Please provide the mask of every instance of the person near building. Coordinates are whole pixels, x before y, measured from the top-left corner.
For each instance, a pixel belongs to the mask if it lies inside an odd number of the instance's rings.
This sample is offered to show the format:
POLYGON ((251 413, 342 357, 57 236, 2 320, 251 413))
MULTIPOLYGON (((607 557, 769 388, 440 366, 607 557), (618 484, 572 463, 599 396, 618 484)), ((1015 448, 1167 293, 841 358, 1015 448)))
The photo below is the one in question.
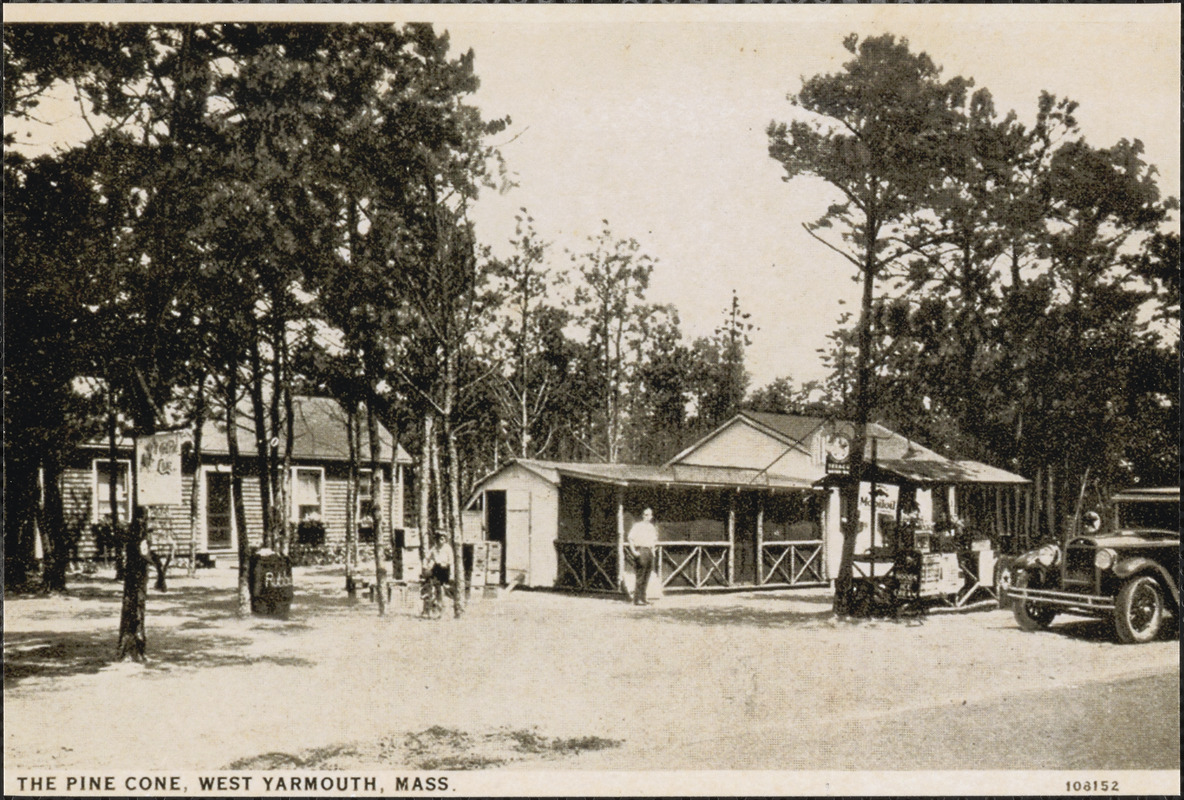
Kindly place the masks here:
POLYGON ((654 550, 658 540, 658 531, 653 522, 653 509, 645 508, 641 519, 633 524, 628 533, 627 542, 636 564, 636 585, 633 601, 635 605, 648 605, 646 589, 653 566, 654 550))
POLYGON ((431 545, 426 554, 424 569, 427 575, 425 601, 425 615, 430 616, 438 615, 442 608, 444 589, 449 584, 453 562, 452 547, 447 543, 443 534, 437 533, 432 536, 431 545))

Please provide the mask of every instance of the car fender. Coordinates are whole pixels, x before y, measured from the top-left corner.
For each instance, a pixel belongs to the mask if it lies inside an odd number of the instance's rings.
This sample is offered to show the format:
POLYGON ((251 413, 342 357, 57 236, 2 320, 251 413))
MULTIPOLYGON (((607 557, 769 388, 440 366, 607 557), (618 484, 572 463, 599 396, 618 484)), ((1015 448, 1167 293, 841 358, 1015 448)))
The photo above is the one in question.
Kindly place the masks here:
POLYGON ((1161 582, 1167 586, 1177 606, 1179 605, 1179 590, 1175 580, 1161 565, 1150 559, 1143 557, 1133 557, 1121 561, 1113 567, 1113 571, 1116 576, 1124 580, 1136 574, 1144 572, 1154 572, 1161 578, 1161 582))

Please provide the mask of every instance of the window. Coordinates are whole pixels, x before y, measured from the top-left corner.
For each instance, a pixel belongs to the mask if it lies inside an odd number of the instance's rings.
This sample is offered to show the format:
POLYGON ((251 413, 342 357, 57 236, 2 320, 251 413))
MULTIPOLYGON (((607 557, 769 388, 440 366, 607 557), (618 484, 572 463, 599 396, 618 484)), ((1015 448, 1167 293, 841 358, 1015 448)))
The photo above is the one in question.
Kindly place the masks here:
POLYGON ((357 501, 356 514, 359 538, 359 542, 370 543, 374 541, 375 534, 373 520, 374 506, 371 489, 372 469, 359 469, 357 481, 357 501))
POLYGON ((314 516, 319 520, 323 513, 322 497, 323 475, 323 468, 311 468, 295 467, 293 471, 292 514, 293 521, 298 523, 314 516))
MULTIPOLYGON (((93 485, 92 489, 93 507, 93 521, 97 523, 111 517, 110 490, 109 484, 112 470, 112 461, 96 459, 93 464, 93 485)), ((130 519, 130 460, 116 460, 114 464, 116 483, 116 508, 120 524, 127 524, 130 519)))

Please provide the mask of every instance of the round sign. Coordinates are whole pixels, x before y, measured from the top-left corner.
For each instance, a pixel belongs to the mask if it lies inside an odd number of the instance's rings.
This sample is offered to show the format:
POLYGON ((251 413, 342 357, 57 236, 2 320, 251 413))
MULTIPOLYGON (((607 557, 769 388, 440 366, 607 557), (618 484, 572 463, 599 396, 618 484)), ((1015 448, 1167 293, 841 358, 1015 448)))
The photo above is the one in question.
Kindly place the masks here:
POLYGON ((847 460, 850 454, 851 446, 850 440, 845 436, 838 434, 832 436, 828 439, 826 447, 827 453, 833 460, 841 462, 847 460))

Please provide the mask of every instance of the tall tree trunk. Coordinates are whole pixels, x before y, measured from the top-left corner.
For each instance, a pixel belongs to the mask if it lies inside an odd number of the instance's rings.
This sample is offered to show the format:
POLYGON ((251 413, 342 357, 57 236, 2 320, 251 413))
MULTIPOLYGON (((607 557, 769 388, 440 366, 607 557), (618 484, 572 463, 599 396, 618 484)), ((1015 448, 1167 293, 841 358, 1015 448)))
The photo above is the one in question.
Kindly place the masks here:
POLYGON ((356 596, 356 585, 354 573, 357 556, 357 525, 355 510, 357 499, 358 462, 356 406, 352 401, 348 404, 346 421, 349 464, 348 463, 345 545, 345 586, 348 596, 352 598, 356 596))
MULTIPOLYGON (((136 504, 135 458, 133 449, 133 468, 129 471, 132 517, 127 529, 127 535, 121 540, 125 543, 124 558, 124 579, 119 637, 117 650, 119 659, 143 662, 146 657, 146 611, 148 568, 148 544, 144 509, 136 504)), ((149 418, 147 427, 137 426, 144 434, 154 432, 154 420, 149 418)))
MULTIPOLYGON (((354 462, 355 479, 359 478, 362 455, 361 430, 362 423, 359 417, 359 406, 355 400, 352 405, 349 436, 351 437, 349 445, 352 451, 351 458, 354 462)), ((358 527, 358 521, 355 517, 349 556, 352 560, 354 571, 361 571, 360 533, 358 527)), ((355 484, 355 498, 357 487, 355 484)))
POLYGON ((445 377, 445 391, 442 426, 447 454, 447 495, 444 499, 445 518, 450 538, 450 545, 453 552, 454 615, 458 617, 464 612, 464 598, 463 539, 459 524, 459 464, 452 419, 457 391, 457 357, 455 347, 450 347, 446 360, 445 377))
POLYGON ((282 298, 278 296, 273 299, 271 342, 273 355, 272 362, 272 389, 268 402, 269 428, 268 453, 269 478, 271 502, 271 547, 278 552, 286 552, 285 496, 279 454, 279 438, 282 425, 280 411, 282 388, 288 383, 283 354, 285 342, 281 312, 282 298))
POLYGON ((236 531, 238 557, 237 612, 240 617, 247 617, 250 612, 249 558, 249 544, 245 506, 242 488, 242 474, 237 436, 236 419, 237 415, 236 404, 238 392, 238 366, 236 358, 232 358, 229 365, 227 387, 226 414, 227 437, 231 471, 231 491, 232 509, 236 531))
POLYGON ((66 576, 70 554, 69 534, 66 528, 61 487, 62 468, 60 454, 56 447, 52 446, 47 449, 44 461, 44 517, 46 524, 43 532, 46 546, 43 586, 48 591, 66 591, 66 576))
POLYGON ((128 535, 123 538, 126 547, 124 559, 124 585, 121 609, 121 622, 118 646, 118 656, 120 660, 144 661, 146 656, 146 608, 148 575, 147 540, 143 532, 144 522, 142 512, 135 507, 132 521, 128 527, 128 535))
POLYGON ((193 578, 196 574, 196 566, 199 502, 201 487, 202 445, 205 416, 205 384, 206 376, 203 372, 199 379, 194 409, 194 427, 193 450, 194 469, 190 500, 187 576, 193 578))
POLYGON ((1058 517, 1056 499, 1054 469, 1051 463, 1046 468, 1048 480, 1046 503, 1049 538, 1054 541, 1059 540, 1057 521, 1058 517))
MULTIPOLYGON (((282 388, 285 411, 284 429, 285 433, 282 478, 281 509, 280 513, 285 546, 284 555, 289 554, 293 533, 290 519, 292 499, 292 457, 294 441, 294 421, 295 413, 290 381, 285 381, 282 388)), ((285 339, 284 353, 285 369, 288 369, 288 353, 285 339)))
POLYGON ((373 410, 373 403, 368 401, 366 405, 367 430, 369 441, 370 467, 370 492, 373 522, 373 540, 375 568, 375 593, 378 612, 381 617, 385 614, 385 572, 382 555, 382 538, 379 534, 381 523, 381 443, 378 434, 378 422, 373 410))
MULTIPOLYGON (((853 579, 853 564, 855 545, 859 529, 859 483, 864 478, 865 450, 868 438, 869 402, 869 387, 871 371, 871 329, 876 265, 874 249, 875 235, 870 235, 863 270, 863 286, 860 316, 857 331, 858 346, 856 372, 854 433, 849 464, 850 473, 841 489, 842 505, 846 511, 846 521, 843 525, 843 538, 839 570, 835 586, 834 610, 837 615, 846 615, 850 613, 848 601, 853 579)), ((872 219, 866 224, 869 232, 877 230, 872 219)))
POLYGON ((418 495, 418 525, 420 533, 419 540, 419 558, 422 566, 426 555, 428 540, 432 532, 432 526, 429 518, 431 502, 431 453, 435 432, 434 412, 430 408, 424 412, 423 427, 423 435, 419 468, 418 495))
POLYGON ((272 542, 272 523, 271 514, 273 503, 271 493, 270 478, 272 467, 268 451, 270 437, 268 433, 265 414, 265 404, 263 396, 264 372, 259 346, 258 329, 252 335, 249 350, 251 370, 251 380, 249 388, 253 416, 262 524, 262 547, 270 547, 272 542))
POLYGON ((4 496, 5 564, 5 585, 10 588, 23 586, 28 579, 34 560, 34 547, 33 538, 36 528, 36 518, 40 511, 41 504, 36 465, 23 453, 19 456, 13 456, 10 449, 5 465, 6 483, 4 496))
MULTIPOLYGON (((117 436, 117 421, 113 393, 108 377, 107 402, 108 461, 109 465, 107 490, 111 512, 110 519, 110 540, 115 548, 115 577, 117 581, 122 579, 125 562, 125 553, 119 529, 117 461, 118 457, 117 436)), ((129 472, 129 490, 131 477, 129 472)))
MULTIPOLYGON (((435 496, 435 510, 431 531, 443 534, 447 523, 447 512, 444 481, 440 454, 439 435, 432 437, 430 446, 432 477, 432 484, 435 496)), ((454 543, 450 538, 449 545, 453 553, 453 566, 451 580, 454 591, 454 614, 459 614, 455 599, 457 583, 456 576, 458 570, 454 543)))

